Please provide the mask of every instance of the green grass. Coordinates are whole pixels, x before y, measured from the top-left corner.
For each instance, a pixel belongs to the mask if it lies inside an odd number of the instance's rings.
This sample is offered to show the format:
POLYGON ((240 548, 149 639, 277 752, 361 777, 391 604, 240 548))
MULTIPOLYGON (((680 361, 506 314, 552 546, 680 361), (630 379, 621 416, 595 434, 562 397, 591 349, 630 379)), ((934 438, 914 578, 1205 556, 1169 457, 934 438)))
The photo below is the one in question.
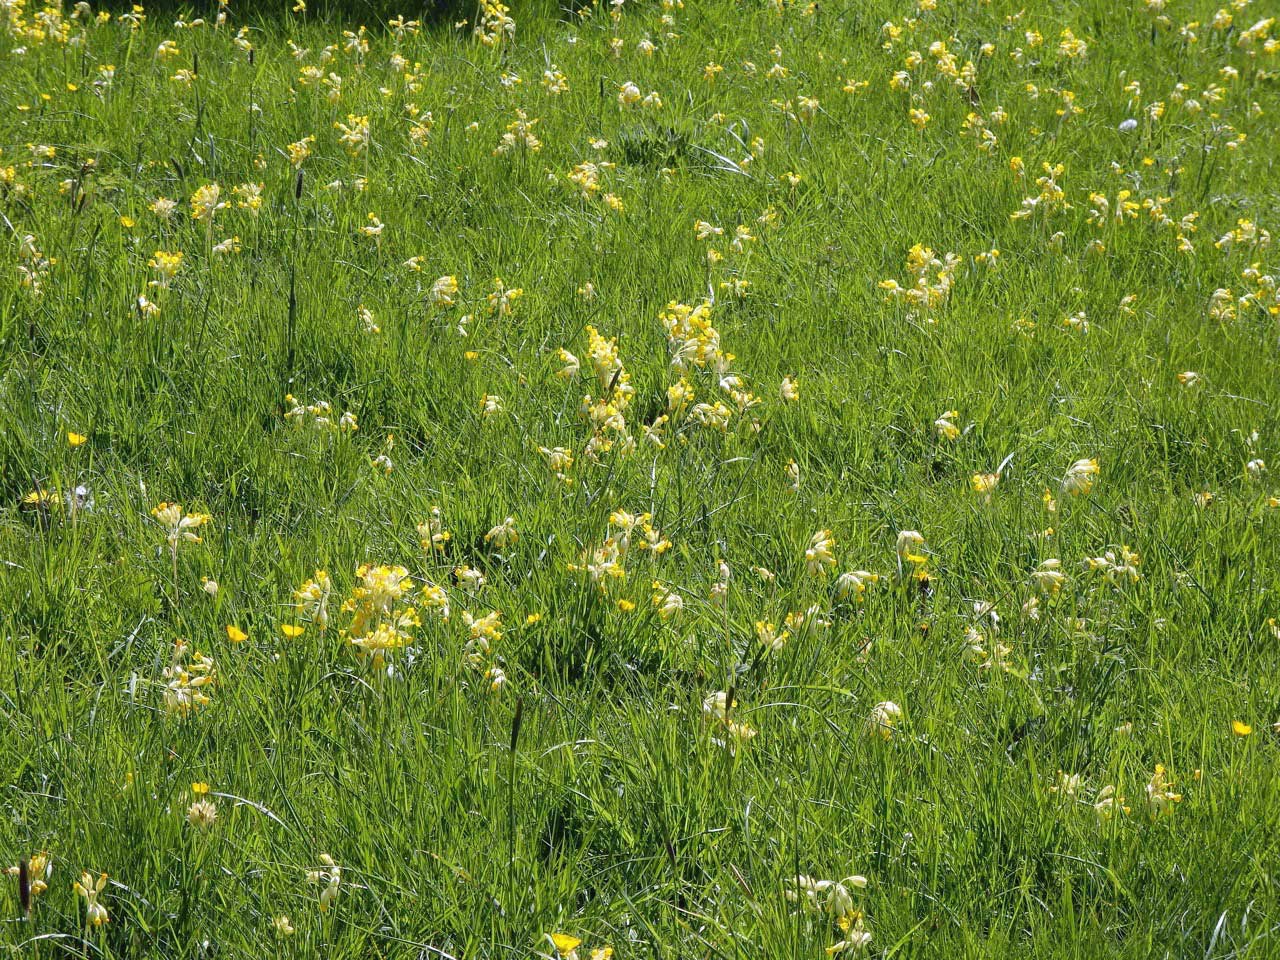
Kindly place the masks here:
POLYGON ((24 919, 16 876, 0 891, 0 940, 17 956, 525 957, 554 954, 551 932, 627 957, 817 957, 844 937, 836 921, 786 898, 794 877, 868 879, 851 897, 873 957, 1277 957, 1280 687, 1279 397, 1276 249, 1256 238, 1215 246, 1241 220, 1280 230, 1280 51, 1243 33, 1269 12, 1256 1, 1220 28, 1203 0, 1169 0, 1166 25, 1141 4, 940 1, 935 11, 903 2, 627 4, 567 14, 546 3, 517 7, 515 38, 489 48, 441 17, 404 36, 372 21, 361 58, 342 50, 353 20, 236 4, 224 29, 173 27, 182 10, 34 33, 10 1, 0 21, 0 740, 2 864, 49 851, 49 886, 24 919), (385 657, 358 656, 341 609, 362 564, 405 566, 422 625, 385 657), (739 413, 713 364, 689 364, 690 404, 667 410, 676 371, 661 315, 709 299, 720 351, 760 404, 739 413), (577 567, 605 542, 614 510, 648 513, 670 550, 642 551, 640 529, 602 589, 577 567), (166 707, 164 674, 180 638, 217 662, 207 705, 186 715, 166 707), (885 295, 917 243, 934 251, 951 291, 930 311, 885 295), (211 518, 173 553, 151 509, 163 500, 211 518), (294 592, 320 569, 333 578, 327 630, 294 605, 294 592), (286 395, 357 416, 356 432, 296 425, 286 395), (580 401, 622 389, 626 430, 594 434, 580 401), (106 926, 86 926, 80 872, 105 873, 106 926), (191 219, 190 196, 213 182, 228 202, 208 227, 191 219), (810 576, 804 552, 818 530, 833 530, 835 567, 810 576), (218 818, 208 830, 187 822, 193 782, 209 783, 218 818), (1141 555, 1136 582, 1086 565, 1125 546, 1141 555), (587 327, 615 343, 625 373, 592 370, 587 327), (763 649, 754 625, 808 612, 778 651, 763 649), (1037 565, 1059 558, 1066 582, 1031 611, 1037 565), (522 109, 542 147, 493 152, 522 109), (504 627, 486 651, 469 642, 468 619, 498 610, 504 627), (1093 457, 1101 467, 1089 494, 1061 490, 1069 465, 1093 457), (349 114, 369 117, 371 145, 352 156, 338 139, 349 114), (298 80, 330 43, 341 90, 298 80), (923 582, 895 551, 902 530, 925 535, 923 582), (1146 795, 1158 764, 1182 798, 1160 815, 1146 795), (1030 217, 1013 219, 1045 165, 1063 164, 1030 217), (958 85, 937 67, 936 40, 978 72, 958 85), (566 178, 584 160, 610 163, 590 197, 566 178), (156 250, 185 255, 169 287, 150 287, 156 250), (321 911, 321 853, 342 866, 338 898, 321 911), (416 529, 439 506, 446 549, 423 550, 416 529), (494 278, 524 291, 507 317, 489 309, 494 278), (878 574, 860 602, 835 588, 842 572, 878 574), (724 430, 688 417, 698 402, 734 408, 724 430), (624 83, 660 94, 662 108, 619 106, 624 83), (1106 821, 1093 808, 1110 784, 1131 809, 1106 821), (538 447, 571 450, 567 482, 556 478, 538 447), (719 690, 745 740, 703 710, 719 690), (428 581, 448 590, 448 619, 417 596, 428 581), (655 581, 684 600, 669 620, 655 608, 655 581), (923 54, 906 91, 889 88, 911 50, 923 54), (501 548, 485 535, 510 516, 520 539, 501 548), (885 700, 902 708, 889 730, 868 723, 885 700), (452 274, 456 303, 436 305, 431 284, 452 274), (313 136, 299 179, 285 147, 313 136), (561 347, 582 360, 577 379, 559 379, 561 347), (1088 43, 1082 58, 1059 51, 1064 28, 1088 43), (555 64, 570 89, 552 96, 540 79, 555 64), (256 216, 231 190, 261 183, 256 216), (970 483, 1006 464, 988 500, 970 483), (434 122, 416 143, 407 104, 434 122), (484 572, 484 586, 458 584, 461 565, 484 572), (642 429, 669 412, 659 448, 642 429), (179 203, 168 220, 149 209, 160 196, 179 203), (1211 315, 1221 287, 1231 315, 1211 315))

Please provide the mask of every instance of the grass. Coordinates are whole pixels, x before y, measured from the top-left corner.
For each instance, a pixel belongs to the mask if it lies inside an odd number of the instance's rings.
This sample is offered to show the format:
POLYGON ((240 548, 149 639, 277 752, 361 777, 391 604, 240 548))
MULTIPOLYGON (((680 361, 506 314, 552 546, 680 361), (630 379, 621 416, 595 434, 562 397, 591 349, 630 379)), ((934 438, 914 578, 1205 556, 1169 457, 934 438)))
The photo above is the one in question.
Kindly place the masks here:
POLYGON ((343 49, 358 24, 323 9, 190 11, 41 28, 9 0, 0 27, 0 667, 5 865, 47 850, 52 873, 25 915, 17 876, 0 894, 0 938, 16 956, 520 957, 612 949, 618 957, 822 957, 825 948, 887 957, 1276 957, 1280 552, 1276 255, 1265 232, 1280 225, 1280 60, 1260 2, 1224 21, 1202 0, 1173 0, 1163 14, 1138 3, 782 3, 517 7, 514 36, 490 46, 439 17, 407 32, 371 21, 365 51, 343 49), (691 330, 683 375, 661 316, 709 301, 711 329, 691 330), (362 564, 405 567, 401 599, 354 593, 362 564), (153 509, 164 500, 202 522, 171 546, 153 509), (294 595, 320 569, 332 580, 327 622, 294 595), (644 515, 670 549, 646 550, 639 522, 623 550, 620 510, 644 515), (217 682, 185 688, 171 667, 180 665, 211 656, 217 682), (493 153, 522 109, 539 143, 493 153), (885 288, 916 283, 907 258, 918 243, 928 306, 885 288), (214 182, 228 206, 197 222, 189 198, 214 182), (107 910, 109 923, 88 925, 81 871, 107 910), (414 605, 382 650, 355 645, 414 605), (608 164, 592 192, 567 177, 585 161, 608 164), (340 141, 348 117, 368 117, 368 143, 340 141), (594 425, 579 413, 583 394, 613 400, 594 425), (1072 494, 1067 468, 1089 458, 1099 465, 1072 494), (524 294, 494 311, 494 278, 524 294), (789 900, 799 874, 832 885, 789 900), (627 82, 662 106, 618 102, 627 82), (557 478, 540 446, 573 456, 557 478), (457 278, 452 305, 432 293, 443 276, 457 278), (294 407, 327 402, 328 427, 294 407), (184 254, 168 281, 156 251, 184 254), (843 573, 873 573, 861 598, 843 573), (755 622, 789 635, 768 649, 755 622), (541 80, 556 69, 569 87, 556 95, 541 80), (567 383, 560 348, 582 361, 567 383), (671 406, 682 375, 694 397, 671 406), (286 147, 310 136, 298 166, 286 147))

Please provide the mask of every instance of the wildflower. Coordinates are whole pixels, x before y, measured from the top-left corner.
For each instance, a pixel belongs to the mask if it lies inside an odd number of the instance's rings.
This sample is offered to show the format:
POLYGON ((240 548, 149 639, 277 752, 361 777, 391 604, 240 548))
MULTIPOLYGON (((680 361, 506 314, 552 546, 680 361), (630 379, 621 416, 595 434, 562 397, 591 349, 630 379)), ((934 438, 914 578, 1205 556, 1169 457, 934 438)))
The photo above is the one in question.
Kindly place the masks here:
POLYGON ((217 808, 214 802, 206 800, 197 800, 191 804, 187 811, 186 818, 191 826, 202 831, 206 831, 212 828, 217 819, 217 808))
POLYGON ((811 576, 825 577, 828 568, 835 566, 836 562, 833 552, 835 545, 835 541, 831 531, 826 529, 815 532, 805 553, 806 572, 811 576))
POLYGON ((1057 595, 1066 581, 1066 576, 1061 570, 1061 560, 1053 558, 1041 562, 1031 576, 1033 581, 1042 594, 1051 597, 1057 595))
POLYGON ((318 856, 321 867, 307 872, 307 882, 324 884, 318 900, 321 912, 327 912, 338 896, 341 879, 341 868, 329 854, 323 853, 318 856))
POLYGON ((89 439, 85 435, 74 432, 68 432, 67 437, 68 445, 73 448, 83 445, 89 439))
POLYGON ((497 157, 517 150, 527 150, 534 153, 541 151, 542 143, 534 133, 534 129, 540 122, 539 118, 530 119, 524 109, 517 109, 515 119, 506 126, 505 131, 499 143, 492 153, 497 157))
POLYGON ((1252 727, 1244 722, 1237 720, 1233 720, 1231 725, 1233 733, 1239 737, 1246 737, 1252 733, 1252 727))
POLYGON ((842 600, 852 596, 858 602, 862 602, 867 586, 879 581, 879 575, 863 570, 857 570, 841 574, 835 581, 835 589, 836 597, 842 600))
POLYGON ((311 154, 311 146, 315 141, 315 136, 307 136, 298 141, 288 144, 286 150, 290 164, 296 169, 300 169, 305 161, 311 154))
POLYGON ((441 509, 437 506, 432 506, 428 519, 416 525, 416 530, 423 550, 439 552, 443 552, 451 537, 450 531, 444 529, 441 509))
POLYGON ((181 251, 169 252, 157 250, 148 262, 148 266, 152 268, 157 274, 159 279, 152 282, 152 285, 164 289, 168 288, 172 280, 180 270, 185 256, 181 251))
POLYGON ((558 95, 570 89, 564 73, 553 63, 550 68, 544 71, 542 77, 542 85, 549 95, 558 95))
POLYGON ((682 611, 684 607, 684 601, 680 595, 667 589, 659 581, 654 581, 652 585, 652 602, 662 620, 670 620, 682 611))
POLYGON ((1192 370, 1177 374, 1177 379, 1180 384, 1188 388, 1196 386, 1200 383, 1202 379, 1200 375, 1192 370))
POLYGON ((798 493, 800 490, 800 470, 798 465, 794 459, 791 459, 786 466, 785 471, 789 482, 789 486, 792 491, 798 493))
POLYGON ((516 22, 509 14, 509 8, 498 0, 480 0, 480 11, 473 34, 485 46, 496 46, 507 40, 514 38, 516 30, 516 22))
POLYGON ((582 943, 581 939, 562 933, 552 933, 547 935, 557 955, 565 960, 577 960, 576 948, 582 943))
POLYGON ((1063 794, 1065 796, 1074 797, 1080 788, 1082 781, 1082 777, 1078 774, 1067 775, 1059 768, 1056 777, 1056 783, 1049 788, 1050 792, 1063 794))
POLYGON ((454 569, 454 577, 458 584, 472 590, 477 590, 485 585, 486 579, 482 572, 465 564, 454 569))
POLYGON ((940 438, 949 441, 955 441, 960 435, 960 430, 953 421, 958 416, 958 412, 954 410, 946 410, 934 423, 934 428, 940 438))
POLYGON ((109 916, 107 910, 99 901, 99 897, 106 885, 107 879, 107 874, 103 873, 95 881, 89 871, 83 871, 79 880, 74 885, 75 892, 85 898, 86 914, 86 924, 96 927, 101 926, 109 922, 109 916))
MULTIPOLYGON (((273 927, 277 935, 281 937, 292 936, 296 931, 287 915, 278 915, 273 920, 273 927)), ((294 11, 297 12, 297 6, 294 11)))
POLYGON ((1100 472, 1098 463, 1096 459, 1081 459, 1074 462, 1068 469, 1062 481, 1061 486, 1062 491, 1073 495, 1088 494, 1093 490, 1095 479, 1100 472))
POLYGON ((923 535, 913 530, 900 531, 897 537, 896 548, 899 559, 918 567, 927 563, 926 557, 913 551, 922 547, 925 542, 923 535))
POLYGON ((1149 810, 1153 816, 1173 813, 1174 805, 1182 801, 1182 795, 1173 791, 1173 784, 1167 779, 1165 767, 1161 764, 1157 764, 1151 778, 1146 787, 1149 810))
POLYGON ((351 156, 356 157, 366 153, 371 143, 370 117, 348 114, 346 124, 335 120, 333 128, 340 131, 339 142, 343 144, 351 156))
POLYGON ((985 502, 990 502, 992 494, 1000 479, 1000 473, 976 473, 972 476, 970 481, 973 491, 981 496, 985 502))
POLYGON ((761 621, 756 621, 755 628, 757 637, 762 647, 768 651, 775 652, 783 648, 791 634, 786 630, 778 631, 774 624, 761 621))
POLYGON ((211 699, 205 690, 217 682, 217 668, 214 660, 198 651, 188 656, 188 644, 183 640, 176 640, 171 664, 162 671, 161 678, 164 685, 163 701, 166 711, 184 718, 209 704, 211 699))
POLYGON ((331 579, 325 570, 316 570, 312 579, 305 582, 293 593, 294 603, 299 615, 311 621, 322 633, 328 626, 328 604, 332 589, 331 579))
POLYGON ((1247 477, 1252 480, 1258 480, 1266 470, 1266 465, 1263 460, 1255 458, 1246 463, 1245 469, 1247 477))
POLYGON ((1086 558, 1085 565, 1088 570, 1102 573, 1108 582, 1118 586, 1127 583, 1135 583, 1141 578, 1137 568, 1141 562, 1140 555, 1123 544, 1118 551, 1108 551, 1101 557, 1086 558))
POLYGON ((172 549, 176 550, 178 543, 184 541, 199 543, 202 539, 192 531, 203 525, 212 519, 208 514, 184 514, 180 504, 163 502, 152 509, 151 513, 166 531, 166 537, 172 549))
POLYGON ((792 403, 798 401, 800 397, 799 387, 795 379, 791 376, 787 376, 782 379, 780 390, 780 396, 783 402, 788 403, 792 403))
POLYGON ((375 213, 371 212, 367 214, 367 224, 359 228, 359 232, 363 235, 374 240, 376 245, 380 245, 382 233, 385 231, 385 225, 375 213))
MULTIPOLYGON (((20 890, 20 896, 27 897, 33 899, 44 893, 48 888, 48 881, 52 873, 52 860, 48 853, 43 851, 31 856, 24 866, 28 885, 26 891, 20 890)), ((5 868, 5 873, 12 876, 17 876, 21 878, 24 872, 22 863, 5 868)), ((23 905, 29 914, 31 904, 29 899, 23 905)))
POLYGON ((868 946, 872 939, 872 935, 862 927, 862 920, 857 920, 852 929, 846 932, 845 938, 826 948, 825 952, 829 957, 844 953, 856 952, 868 946))
POLYGON ((494 289, 486 298, 493 316, 503 317, 510 316, 513 312, 513 305, 524 293, 523 288, 507 288, 501 278, 494 278, 494 289))
POLYGON ((891 701, 885 701, 875 705, 868 718, 867 731, 871 737, 889 740, 893 735, 896 723, 902 717, 902 710, 897 704, 891 701))
POLYGON ((455 276, 445 274, 434 281, 431 288, 431 299, 434 306, 439 307, 452 306, 455 302, 455 298, 459 290, 458 282, 455 276))
POLYGON ((216 213, 229 205, 226 201, 220 201, 220 187, 216 182, 199 187, 190 197, 191 215, 193 220, 211 223, 216 213))
POLYGON ((502 523, 495 526, 488 531, 483 538, 485 542, 492 545, 497 549, 505 549, 515 544, 519 538, 514 526, 514 518, 509 516, 502 523))
POLYGON ((1108 784, 1101 788, 1092 806, 1100 823, 1112 819, 1118 810, 1127 816, 1131 809, 1125 805, 1125 798, 1117 794, 1115 786, 1108 784))
POLYGON ((559 378, 565 380, 570 380, 577 376, 580 370, 580 362, 576 356, 565 349, 561 348, 557 353, 558 358, 563 366, 554 374, 559 378))

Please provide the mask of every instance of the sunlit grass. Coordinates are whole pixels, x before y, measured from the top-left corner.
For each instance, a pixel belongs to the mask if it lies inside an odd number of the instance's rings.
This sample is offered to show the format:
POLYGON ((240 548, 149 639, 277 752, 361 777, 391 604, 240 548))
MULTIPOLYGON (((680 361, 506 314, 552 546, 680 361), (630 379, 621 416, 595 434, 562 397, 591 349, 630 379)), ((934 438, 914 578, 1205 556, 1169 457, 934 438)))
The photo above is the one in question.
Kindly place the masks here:
POLYGON ((1147 3, 627 3, 572 10, 486 7, 421 23, 359 21, 327 9, 204 9, 51 13, 9 0, 0 7, 0 708, 4 720, 3 939, 18 955, 171 956, 718 957, 1270 956, 1275 954, 1280 516, 1276 257, 1279 34, 1263 4, 1147 3))

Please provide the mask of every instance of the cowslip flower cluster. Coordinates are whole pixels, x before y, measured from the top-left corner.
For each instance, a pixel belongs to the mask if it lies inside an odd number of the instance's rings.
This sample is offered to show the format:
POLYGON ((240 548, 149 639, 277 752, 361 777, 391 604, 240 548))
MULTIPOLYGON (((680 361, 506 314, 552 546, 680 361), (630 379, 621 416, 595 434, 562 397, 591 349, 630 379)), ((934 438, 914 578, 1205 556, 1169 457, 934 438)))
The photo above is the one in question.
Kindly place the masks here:
POLYGON ((175 641, 171 662, 162 672, 163 704, 166 711, 183 719, 198 712, 211 703, 210 692, 217 680, 217 667, 214 659, 198 651, 191 652, 188 642, 182 639, 175 641))
POLYGON ((361 657, 370 659, 375 668, 384 666, 387 653, 401 649, 413 641, 413 631, 422 625, 416 608, 403 602, 413 585, 407 569, 403 566, 362 564, 356 571, 357 584, 341 606, 341 612, 350 616, 348 624, 340 633, 361 657))
POLYGON ((291 394, 286 394, 285 401, 289 408, 284 415, 285 420, 300 428, 308 427, 321 432, 334 431, 344 433, 354 433, 358 428, 357 416, 350 411, 344 411, 335 421, 332 406, 328 401, 322 400, 307 404, 299 401, 291 394))

